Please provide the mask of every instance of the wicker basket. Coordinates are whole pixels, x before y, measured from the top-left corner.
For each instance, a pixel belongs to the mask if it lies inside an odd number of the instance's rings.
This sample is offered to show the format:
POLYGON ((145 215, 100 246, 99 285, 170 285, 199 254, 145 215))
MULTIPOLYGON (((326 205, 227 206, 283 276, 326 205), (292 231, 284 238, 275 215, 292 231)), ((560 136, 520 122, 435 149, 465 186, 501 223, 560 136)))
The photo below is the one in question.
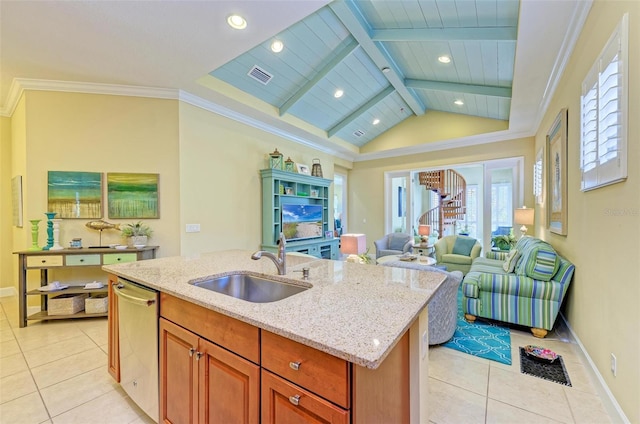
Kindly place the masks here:
POLYGON ((88 294, 63 294, 49 299, 48 304, 48 315, 69 315, 85 310, 85 304, 84 300, 88 297, 88 294))
POLYGON ((108 299, 107 294, 98 294, 97 296, 91 297, 85 299, 85 311, 87 314, 91 314, 106 313, 108 306, 108 299))

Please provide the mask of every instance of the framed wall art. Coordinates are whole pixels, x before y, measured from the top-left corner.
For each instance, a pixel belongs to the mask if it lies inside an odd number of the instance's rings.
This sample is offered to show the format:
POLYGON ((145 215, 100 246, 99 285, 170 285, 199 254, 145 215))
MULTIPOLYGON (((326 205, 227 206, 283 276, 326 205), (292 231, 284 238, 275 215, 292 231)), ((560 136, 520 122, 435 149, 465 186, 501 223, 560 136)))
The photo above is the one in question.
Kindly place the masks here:
POLYGON ((561 235, 567 235, 567 126, 567 118, 568 112, 565 107, 560 112, 554 121, 546 137, 547 163, 547 226, 549 231, 561 235))
POLYGON ((53 171, 48 171, 48 212, 53 212, 57 213, 57 218, 69 219, 72 218, 87 219, 102 218, 102 174, 97 172, 53 171))
POLYGON ((129 218, 142 219, 159 218, 159 205, 158 196, 159 174, 147 173, 107 173, 107 189, 108 217, 111 219, 121 219, 129 218))

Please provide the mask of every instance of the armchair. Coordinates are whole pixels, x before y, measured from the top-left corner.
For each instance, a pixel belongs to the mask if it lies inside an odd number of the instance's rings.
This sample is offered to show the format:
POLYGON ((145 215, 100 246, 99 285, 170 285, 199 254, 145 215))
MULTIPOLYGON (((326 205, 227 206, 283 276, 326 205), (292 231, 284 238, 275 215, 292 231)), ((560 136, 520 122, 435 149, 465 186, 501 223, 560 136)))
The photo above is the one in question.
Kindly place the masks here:
POLYGON ((392 233, 386 235, 382 238, 374 242, 376 249, 376 259, 377 259, 383 256, 394 255, 400 255, 412 251, 413 239, 411 235, 404 233, 392 233))
POLYGON ((482 248, 479 242, 471 237, 455 235, 446 236, 437 241, 434 246, 436 260, 439 265, 446 265, 448 271, 458 270, 465 274, 470 270, 473 260, 480 256, 482 248))

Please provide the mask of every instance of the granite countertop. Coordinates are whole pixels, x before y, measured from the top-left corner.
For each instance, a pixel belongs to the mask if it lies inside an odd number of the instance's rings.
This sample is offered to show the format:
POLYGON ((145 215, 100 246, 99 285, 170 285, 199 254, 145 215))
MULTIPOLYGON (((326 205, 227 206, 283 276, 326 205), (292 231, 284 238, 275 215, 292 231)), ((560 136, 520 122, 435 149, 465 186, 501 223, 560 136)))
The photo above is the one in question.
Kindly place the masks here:
POLYGON ((188 257, 172 257, 103 266, 103 270, 154 289, 235 318, 362 366, 373 369, 379 366, 403 334, 408 330, 445 278, 445 274, 439 273, 328 260, 317 260, 291 254, 287 254, 287 275, 279 276, 271 259, 250 260, 251 251, 229 250, 188 257), (279 301, 270 303, 252 303, 192 285, 189 281, 228 274, 236 271, 245 271, 279 280, 312 287, 310 289, 279 301), (302 267, 310 267, 309 281, 302 280, 302 267))

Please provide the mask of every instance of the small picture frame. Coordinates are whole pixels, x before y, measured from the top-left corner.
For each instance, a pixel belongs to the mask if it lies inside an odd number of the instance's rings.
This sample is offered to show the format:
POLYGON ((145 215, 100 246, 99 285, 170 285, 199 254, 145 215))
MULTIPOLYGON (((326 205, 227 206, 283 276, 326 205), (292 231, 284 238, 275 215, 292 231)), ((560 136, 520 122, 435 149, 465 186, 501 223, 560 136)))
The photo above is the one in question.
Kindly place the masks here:
POLYGON ((333 239, 334 237, 334 235, 333 231, 325 231, 325 239, 333 239))
POLYGON ((310 175, 310 170, 308 165, 296 163, 297 173, 306 175, 310 175))
POLYGON ((293 189, 292 187, 285 187, 285 194, 288 195, 292 195, 294 194, 293 189))
POLYGON ((310 192, 310 196, 313 197, 318 197, 319 192, 318 191, 317 189, 311 189, 310 192))

